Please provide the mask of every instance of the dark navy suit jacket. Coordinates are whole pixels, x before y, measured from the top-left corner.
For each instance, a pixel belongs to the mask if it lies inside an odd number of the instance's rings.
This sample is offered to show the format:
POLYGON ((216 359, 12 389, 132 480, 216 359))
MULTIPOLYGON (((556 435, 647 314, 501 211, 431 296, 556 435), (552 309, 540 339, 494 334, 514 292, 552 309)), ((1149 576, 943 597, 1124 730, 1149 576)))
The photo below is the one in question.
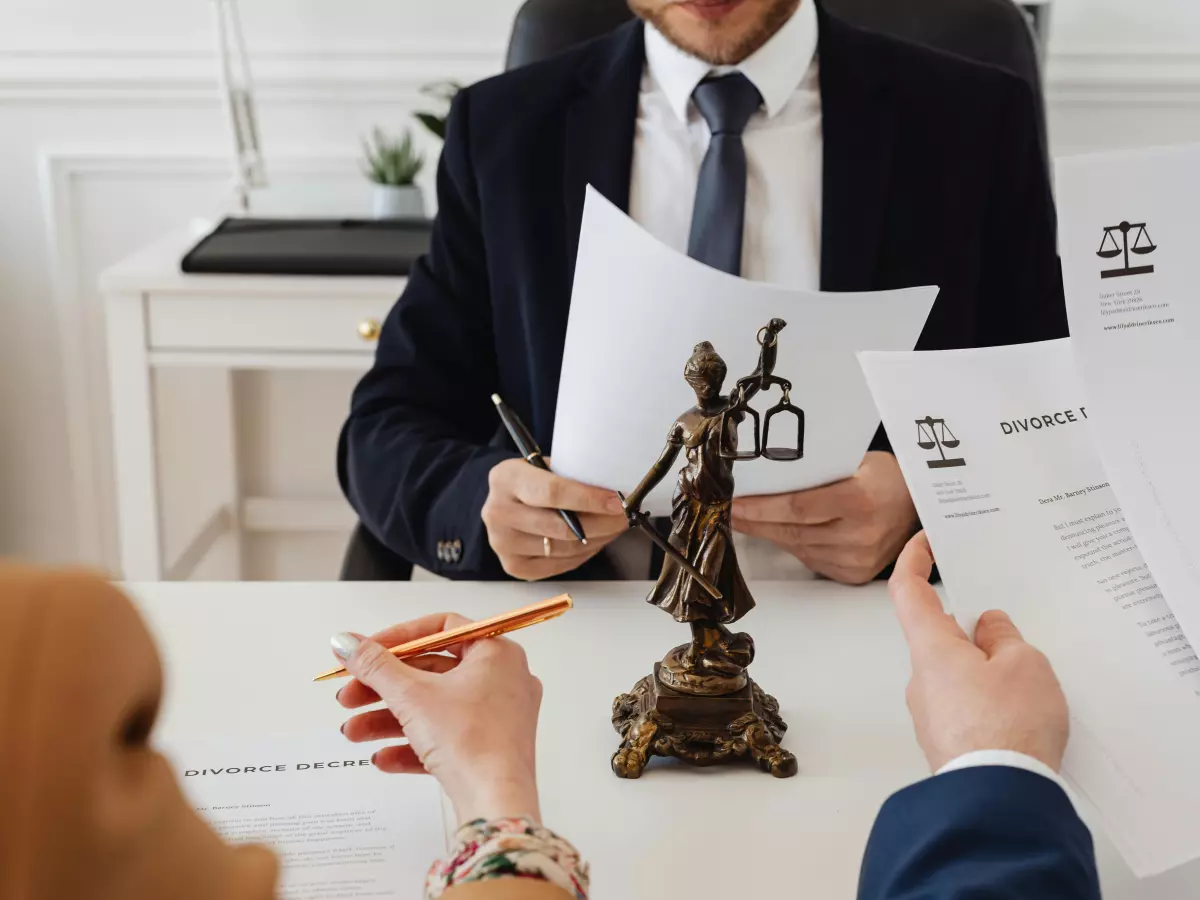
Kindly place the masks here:
MULTIPOLYGON (((516 453, 505 437, 489 397, 496 391, 521 415, 544 450, 550 447, 585 186, 590 183, 622 209, 627 209, 639 86, 644 66, 643 25, 637 21, 553 59, 482 81, 461 92, 452 108, 438 175, 439 209, 429 254, 417 263, 404 292, 382 327, 374 366, 357 387, 339 445, 338 468, 342 488, 368 530, 395 553, 432 571, 456 578, 503 578, 480 518, 492 466, 516 453), (462 552, 437 553, 448 541, 462 552)), ((917 347, 937 350, 1059 338, 1067 333, 1051 194, 1041 153, 1031 90, 1025 82, 1005 72, 850 26, 820 11, 819 47, 824 146, 821 284, 826 291, 862 291, 934 284, 942 287, 917 347)), ((581 577, 605 577, 603 554, 575 574, 581 577)), ((597 348, 597 365, 619 364, 620 348, 597 348)), ((873 447, 888 446, 881 432, 873 447)))
POLYGON ((961 769, 931 778, 898 792, 885 803, 875 823, 863 861, 858 900, 1101 900, 1091 836, 1062 789, 1051 780, 1020 769, 996 766, 961 769))

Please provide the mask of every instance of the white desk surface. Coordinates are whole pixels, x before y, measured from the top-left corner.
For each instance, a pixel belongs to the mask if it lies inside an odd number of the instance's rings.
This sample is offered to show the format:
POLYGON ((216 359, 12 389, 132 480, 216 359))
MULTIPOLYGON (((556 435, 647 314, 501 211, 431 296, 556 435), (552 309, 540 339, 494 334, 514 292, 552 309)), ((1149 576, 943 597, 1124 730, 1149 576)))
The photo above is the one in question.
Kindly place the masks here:
MULTIPOLYGON (((784 743, 799 758, 799 776, 777 780, 749 765, 699 770, 656 759, 640 780, 623 781, 612 775, 608 762, 619 741, 609 722, 613 696, 630 689, 670 647, 687 639, 686 629, 644 602, 647 583, 570 585, 578 607, 562 619, 518 634, 545 689, 539 739, 539 774, 545 822, 574 841, 592 863, 594 897, 645 900, 667 896, 706 898, 758 895, 833 900, 853 898, 863 848, 878 807, 891 792, 927 774, 905 707, 908 656, 882 585, 847 588, 823 582, 754 584, 759 607, 739 624, 756 639, 755 679, 778 698, 790 729, 784 743)), ((551 595, 555 585, 443 583, 162 583, 129 585, 158 639, 169 674, 162 735, 244 736, 338 728, 346 714, 332 700, 336 686, 310 683, 312 676, 332 665, 327 636, 338 630, 372 631, 394 622, 445 609, 479 619, 551 595)), ((1095 834, 1105 900, 1179 900, 1200 897, 1200 864, 1138 883, 1102 834, 1095 834)))

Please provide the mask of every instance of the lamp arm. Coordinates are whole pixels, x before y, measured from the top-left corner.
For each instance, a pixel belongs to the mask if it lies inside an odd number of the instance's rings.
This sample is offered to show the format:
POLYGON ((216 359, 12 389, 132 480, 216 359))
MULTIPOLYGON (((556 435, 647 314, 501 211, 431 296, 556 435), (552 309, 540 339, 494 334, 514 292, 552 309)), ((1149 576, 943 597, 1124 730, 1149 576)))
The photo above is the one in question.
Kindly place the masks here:
POLYGON ((258 131, 254 100, 254 87, 240 19, 235 0, 213 0, 216 17, 217 41, 220 60, 219 73, 221 94, 232 133, 235 158, 234 185, 242 212, 248 211, 250 189, 264 187, 268 184, 258 131))

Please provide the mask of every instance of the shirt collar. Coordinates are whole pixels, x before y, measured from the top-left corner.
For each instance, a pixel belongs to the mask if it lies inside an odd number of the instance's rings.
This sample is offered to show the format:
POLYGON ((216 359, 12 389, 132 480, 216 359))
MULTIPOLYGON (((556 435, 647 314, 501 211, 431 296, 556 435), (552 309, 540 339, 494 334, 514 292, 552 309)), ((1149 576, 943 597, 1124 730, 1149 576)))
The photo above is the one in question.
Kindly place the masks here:
POLYGON ((787 22, 756 52, 736 66, 715 67, 679 49, 650 24, 645 27, 645 51, 648 70, 681 121, 687 122, 688 104, 695 88, 708 74, 740 71, 753 83, 762 96, 768 118, 777 115, 798 87, 816 56, 818 44, 818 23, 815 0, 801 0, 800 6, 787 22))

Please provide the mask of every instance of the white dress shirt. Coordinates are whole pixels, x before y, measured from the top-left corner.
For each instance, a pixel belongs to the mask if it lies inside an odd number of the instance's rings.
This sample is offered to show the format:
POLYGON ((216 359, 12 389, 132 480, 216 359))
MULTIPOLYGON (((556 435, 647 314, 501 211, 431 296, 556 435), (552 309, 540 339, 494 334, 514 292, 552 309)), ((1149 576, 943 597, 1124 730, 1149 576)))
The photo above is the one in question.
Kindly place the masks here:
POLYGON ((940 775, 950 772, 973 767, 990 766, 1004 766, 1022 769, 1047 778, 1059 785, 1071 797, 1064 779, 1048 765, 1033 757, 1016 751, 1006 750, 980 750, 964 754, 952 760, 937 771, 935 775, 940 775))
MULTIPOLYGON (((646 65, 641 84, 630 183, 630 216, 666 245, 686 254, 700 167, 710 140, 709 128, 690 98, 694 89, 707 75, 740 71, 759 89, 764 106, 750 118, 743 136, 748 168, 741 275, 749 279, 814 290, 820 285, 820 266, 823 154, 821 103, 817 60, 818 24, 814 0, 803 0, 796 13, 766 44, 736 67, 715 67, 678 49, 649 24, 645 28, 646 65)), ((814 577, 798 559, 767 541, 737 534, 734 539, 742 571, 750 579, 793 579, 814 577)), ((638 571, 632 541, 623 540, 615 555, 623 572, 638 571)), ((753 340, 753 326, 742 336, 729 336, 728 340, 753 340)))

